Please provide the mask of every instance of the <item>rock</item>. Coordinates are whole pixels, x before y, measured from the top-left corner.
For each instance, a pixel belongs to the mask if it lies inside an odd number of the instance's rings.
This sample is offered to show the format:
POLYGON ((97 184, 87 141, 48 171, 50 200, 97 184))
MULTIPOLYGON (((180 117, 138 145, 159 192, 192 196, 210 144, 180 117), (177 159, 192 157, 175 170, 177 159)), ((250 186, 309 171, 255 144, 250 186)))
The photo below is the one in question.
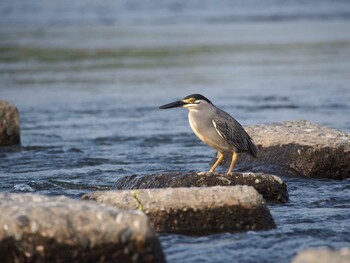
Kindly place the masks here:
POLYGON ((224 186, 245 185, 252 186, 264 197, 266 201, 276 203, 286 203, 288 199, 287 185, 279 177, 262 173, 234 173, 229 175, 225 174, 209 173, 197 173, 193 172, 185 173, 176 172, 172 173, 151 175, 134 175, 125 177, 118 179, 112 189, 118 189, 122 190, 131 189, 138 189, 178 187, 193 187, 224 186))
POLYGON ((122 210, 110 207, 104 207, 92 202, 84 202, 63 197, 51 197, 32 194, 18 194, 0 193, 0 248, 1 262, 135 262, 166 262, 159 241, 146 215, 142 212, 122 210))
POLYGON ((308 249, 301 252, 293 259, 292 263, 331 263, 329 262, 336 263, 349 263, 350 261, 350 248, 343 248, 339 250, 331 250, 327 248, 314 248, 312 249, 308 249))
POLYGON ((3 100, 0 100, 0 146, 8 146, 13 145, 20 144, 20 137, 19 120, 19 116, 18 111, 16 107, 3 100))
POLYGON ((290 121, 282 123, 252 126, 246 128, 249 133, 259 147, 260 151, 256 159, 252 158, 246 154, 242 154, 237 162, 241 170, 254 167, 255 170, 271 172, 270 168, 272 167, 275 174, 285 173, 293 175, 300 175, 313 178, 345 179, 350 177, 350 134, 345 132, 339 131, 315 124, 305 121, 290 121))
POLYGON ((154 225, 156 231, 162 232, 201 235, 210 233, 223 232, 233 232, 251 230, 264 230, 274 228, 275 224, 267 206, 263 198, 253 187, 247 186, 232 186, 224 187, 219 186, 215 187, 172 188, 152 189, 127 190, 117 191, 104 191, 96 192, 84 195, 81 199, 93 200, 105 204, 121 208, 132 209, 140 208, 150 217, 154 225))

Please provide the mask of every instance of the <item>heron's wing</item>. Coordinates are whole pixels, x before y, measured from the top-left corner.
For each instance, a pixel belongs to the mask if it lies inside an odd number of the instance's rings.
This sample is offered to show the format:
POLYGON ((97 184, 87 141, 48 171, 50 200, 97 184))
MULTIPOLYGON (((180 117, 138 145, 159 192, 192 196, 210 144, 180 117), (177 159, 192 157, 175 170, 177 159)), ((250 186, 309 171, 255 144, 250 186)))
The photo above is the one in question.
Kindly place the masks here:
POLYGON ((220 117, 212 120, 214 126, 219 135, 223 138, 239 152, 247 152, 256 157, 258 150, 255 144, 253 143, 251 138, 240 124, 233 118, 225 112, 220 112, 220 117))
MULTIPOLYGON (((243 147, 241 137, 236 127, 231 125, 225 121, 226 122, 223 122, 219 120, 212 120, 214 126, 219 135, 223 138, 231 145, 237 149, 242 149, 243 147)), ((233 124, 236 125, 238 124, 233 124)))

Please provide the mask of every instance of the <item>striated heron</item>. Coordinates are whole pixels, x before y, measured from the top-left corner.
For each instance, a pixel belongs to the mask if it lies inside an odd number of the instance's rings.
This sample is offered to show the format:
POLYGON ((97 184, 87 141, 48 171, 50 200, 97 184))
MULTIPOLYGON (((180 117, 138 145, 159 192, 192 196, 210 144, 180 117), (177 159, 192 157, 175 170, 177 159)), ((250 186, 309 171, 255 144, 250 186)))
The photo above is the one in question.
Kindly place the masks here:
POLYGON ((218 165, 224 160, 225 156, 232 155, 232 159, 227 173, 230 174, 232 171, 236 162, 237 157, 237 153, 241 153, 245 152, 255 157, 257 156, 258 150, 257 146, 253 143, 252 139, 238 121, 236 120, 224 111, 218 108, 208 99, 202 95, 198 94, 192 94, 179 101, 177 101, 158 107, 161 109, 166 109, 178 107, 188 108, 189 112, 188 116, 190 125, 193 131, 201 141, 215 149, 219 154, 219 156, 211 168, 209 172, 214 172, 218 165))

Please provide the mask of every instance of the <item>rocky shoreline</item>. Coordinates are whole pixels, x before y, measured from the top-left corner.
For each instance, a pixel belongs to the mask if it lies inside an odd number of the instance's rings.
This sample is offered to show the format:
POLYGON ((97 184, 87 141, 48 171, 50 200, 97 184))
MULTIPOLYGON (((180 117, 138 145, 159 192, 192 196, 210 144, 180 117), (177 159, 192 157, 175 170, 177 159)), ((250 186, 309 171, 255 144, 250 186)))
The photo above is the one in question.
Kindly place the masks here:
POLYGON ((253 186, 257 191, 269 203, 286 203, 289 197, 288 195, 287 186, 282 180, 282 179, 276 176, 263 173, 240 172, 229 174, 209 173, 205 172, 197 173, 193 172, 187 173, 175 172, 171 173, 143 175, 136 175, 128 176, 118 179, 113 187, 116 190, 139 189, 162 188, 193 187, 229 186, 242 185, 253 186))
POLYGON ((105 207, 92 202, 85 202, 65 197, 52 197, 34 194, 20 194, 0 193, 0 207, 1 211, 0 218, 0 248, 1 262, 7 263, 14 262, 145 262, 165 262, 165 258, 156 234, 147 216, 142 212, 105 207))
POLYGON ((0 147, 3 146, 7 146, 16 145, 20 144, 20 137, 19 116, 18 109, 13 105, 6 101, 2 100, 0 100, 0 147))
MULTIPOLYGON (((259 157, 255 159, 245 155, 240 156, 237 167, 239 171, 229 175, 215 173, 182 173, 176 172, 148 175, 134 175, 118 179, 111 191, 102 191, 85 194, 80 201, 65 197, 52 197, 33 194, 20 194, 0 193, 0 253, 4 262, 166 262, 156 232, 203 235, 220 232, 232 232, 273 229, 276 225, 266 203, 283 204, 289 201, 287 186, 276 174, 287 176, 299 176, 313 178, 346 179, 350 177, 350 134, 304 121, 291 121, 282 123, 246 127, 260 149, 259 157)), ((20 139, 18 109, 4 101, 0 101, 0 146, 19 145, 20 139)), ((302 260, 310 255, 300 254, 293 262, 315 262, 302 260)), ((337 259, 339 254, 325 251, 331 260, 337 259)))
POLYGON ((247 127, 247 131, 254 139, 259 148, 259 155, 256 159, 246 155, 241 156, 239 162, 241 169, 254 169, 254 171, 260 171, 271 172, 271 167, 275 174, 297 175, 312 178, 345 179, 350 178, 350 133, 335 130, 330 128, 305 121, 288 121, 288 122, 259 125, 247 127))
POLYGON ((86 194, 81 198, 84 200, 93 200, 102 204, 125 209, 139 209, 145 212, 149 217, 153 223, 155 230, 158 232, 201 235, 220 232, 237 232, 251 230, 266 230, 276 227, 265 201, 262 197, 253 187, 247 186, 218 186, 214 187, 172 188, 107 191, 103 191, 86 194))
POLYGON ((350 261, 350 248, 344 248, 337 250, 332 250, 328 248, 323 247, 319 247, 317 248, 307 249, 298 253, 298 255, 293 259, 292 263, 349 263, 350 261))

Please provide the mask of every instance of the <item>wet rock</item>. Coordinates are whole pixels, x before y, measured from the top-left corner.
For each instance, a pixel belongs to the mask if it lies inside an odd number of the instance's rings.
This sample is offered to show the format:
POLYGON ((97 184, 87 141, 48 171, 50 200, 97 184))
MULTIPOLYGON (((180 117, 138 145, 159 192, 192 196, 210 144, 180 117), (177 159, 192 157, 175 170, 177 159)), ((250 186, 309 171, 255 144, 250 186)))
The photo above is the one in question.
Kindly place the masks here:
POLYGON ((227 175, 228 174, 200 173, 191 172, 187 173, 173 172, 175 173, 170 173, 151 175, 134 175, 125 177, 118 179, 112 189, 126 190, 127 189, 138 189, 178 187, 197 187, 220 186, 224 186, 245 185, 252 186, 264 197, 266 201, 276 203, 286 203, 288 199, 287 185, 279 177, 262 173, 235 173, 227 175))
POLYGON ((147 217, 142 212, 122 210, 110 207, 104 207, 92 202, 84 202, 63 197, 52 197, 30 194, 18 194, 0 193, 0 248, 1 262, 135 262, 165 262, 159 241, 147 217))
POLYGON ((105 204, 121 208, 134 209, 142 209, 151 219, 157 232, 162 232, 201 235, 210 233, 221 232, 232 232, 250 230, 264 230, 274 228, 275 224, 267 206, 263 198, 253 187, 247 186, 236 186, 222 187, 211 187, 175 188, 148 189, 96 192, 84 195, 81 199, 93 200, 105 204))
POLYGON ((331 263, 329 262, 336 263, 349 263, 350 261, 350 248, 345 248, 338 250, 331 250, 327 248, 315 248, 313 249, 308 249, 301 252, 293 259, 292 263, 331 263))
POLYGON ((255 170, 264 171, 270 171, 269 168, 273 167, 273 173, 280 172, 296 175, 300 175, 313 178, 345 179, 350 177, 350 134, 345 132, 339 131, 315 124, 305 121, 291 121, 282 123, 247 127, 247 130, 258 146, 260 150, 257 158, 255 159, 247 155, 242 154, 237 162, 242 170, 255 168, 255 170))
POLYGON ((9 103, 3 100, 0 100, 0 146, 8 146, 13 145, 20 144, 20 137, 19 120, 19 116, 17 108, 9 103))

